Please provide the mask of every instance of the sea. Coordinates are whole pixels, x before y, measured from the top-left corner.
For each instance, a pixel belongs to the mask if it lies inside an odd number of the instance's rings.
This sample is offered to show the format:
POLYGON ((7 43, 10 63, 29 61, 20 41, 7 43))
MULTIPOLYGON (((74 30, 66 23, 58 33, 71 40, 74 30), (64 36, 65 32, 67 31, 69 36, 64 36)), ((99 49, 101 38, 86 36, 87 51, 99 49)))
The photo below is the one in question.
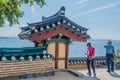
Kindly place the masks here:
MULTIPOLYGON (((87 42, 89 42, 94 46, 95 50, 96 57, 97 56, 105 56, 106 55, 105 52, 106 54, 104 46, 105 44, 106 46, 108 39, 91 39, 86 42, 74 42, 70 43, 69 50, 69 57, 85 57, 86 55, 85 54, 87 51, 87 45, 86 47, 87 42)), ((28 47, 34 47, 34 43, 28 40, 21 40, 18 38, 0 38, 0 48, 6 47, 7 48, 13 48, 28 47)), ((115 48, 115 51, 120 48, 120 40, 112 40, 114 48, 115 48)))

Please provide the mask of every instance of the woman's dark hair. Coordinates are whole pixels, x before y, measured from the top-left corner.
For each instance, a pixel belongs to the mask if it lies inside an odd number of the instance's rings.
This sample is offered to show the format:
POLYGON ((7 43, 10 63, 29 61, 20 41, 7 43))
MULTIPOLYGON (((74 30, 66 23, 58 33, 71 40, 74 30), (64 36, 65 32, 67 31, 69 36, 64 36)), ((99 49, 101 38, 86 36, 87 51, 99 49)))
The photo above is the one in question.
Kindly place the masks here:
POLYGON ((87 43, 87 46, 91 46, 91 43, 87 43))

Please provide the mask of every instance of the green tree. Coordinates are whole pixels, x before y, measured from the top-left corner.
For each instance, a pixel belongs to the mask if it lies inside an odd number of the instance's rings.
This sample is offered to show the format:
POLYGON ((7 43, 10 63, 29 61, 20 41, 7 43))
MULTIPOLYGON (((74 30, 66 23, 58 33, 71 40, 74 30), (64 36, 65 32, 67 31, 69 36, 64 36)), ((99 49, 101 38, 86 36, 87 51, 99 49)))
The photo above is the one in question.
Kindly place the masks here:
POLYGON ((10 26, 12 26, 14 24, 19 24, 19 18, 23 17, 24 13, 25 12, 21 11, 20 6, 21 8, 22 4, 29 4, 31 6, 35 3, 39 5, 41 7, 43 7, 45 4, 45 0, 0 0, 0 27, 4 27, 5 25, 5 21, 8 21, 10 26))

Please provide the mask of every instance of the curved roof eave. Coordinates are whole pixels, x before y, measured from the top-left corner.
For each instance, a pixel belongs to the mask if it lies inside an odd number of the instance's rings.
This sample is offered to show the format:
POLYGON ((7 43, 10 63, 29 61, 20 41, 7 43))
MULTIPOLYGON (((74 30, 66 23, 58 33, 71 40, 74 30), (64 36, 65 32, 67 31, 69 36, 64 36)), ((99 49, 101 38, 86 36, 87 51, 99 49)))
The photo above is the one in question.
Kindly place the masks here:
POLYGON ((65 19, 75 26, 76 27, 83 30, 87 31, 88 29, 81 26, 72 21, 68 18, 65 16, 64 15, 64 19, 65 19))
POLYGON ((30 29, 30 27, 28 26, 24 27, 20 27, 20 29, 25 30, 25 31, 30 29))
POLYGON ((28 30, 32 27, 37 27, 35 28, 44 27, 47 25, 55 24, 56 22, 60 22, 61 20, 65 20, 67 24, 68 23, 70 23, 72 27, 73 25, 77 30, 77 28, 83 31, 87 31, 88 29, 79 25, 72 21, 68 18, 64 15, 66 14, 60 15, 61 10, 64 11, 65 11, 65 7, 61 7, 61 9, 55 14, 49 17, 48 17, 40 22, 32 23, 28 23, 28 26, 26 27, 21 27, 21 29, 26 31, 27 30, 28 30))
POLYGON ((50 25, 49 24, 62 20, 65 20, 69 23, 75 26, 75 27, 80 29, 84 31, 87 31, 88 29, 81 26, 75 23, 65 16, 61 16, 57 15, 57 16, 52 17, 44 21, 39 22, 35 23, 32 23, 29 25, 33 26, 37 26, 38 24, 41 28, 42 27, 46 25, 50 25))

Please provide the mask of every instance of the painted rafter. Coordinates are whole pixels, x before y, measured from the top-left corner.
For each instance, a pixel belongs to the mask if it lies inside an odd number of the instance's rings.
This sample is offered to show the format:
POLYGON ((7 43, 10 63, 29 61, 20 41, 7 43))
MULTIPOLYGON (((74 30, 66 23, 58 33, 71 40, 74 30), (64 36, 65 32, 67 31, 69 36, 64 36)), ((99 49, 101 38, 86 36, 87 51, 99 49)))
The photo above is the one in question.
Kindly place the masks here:
POLYGON ((33 36, 29 36, 29 38, 31 41, 44 40, 55 36, 61 33, 62 34, 70 38, 71 39, 75 40, 76 41, 81 41, 85 42, 87 40, 85 39, 84 39, 74 34, 68 30, 65 29, 65 27, 61 26, 57 28, 52 30, 49 32, 45 32, 41 34, 37 34, 33 36))

